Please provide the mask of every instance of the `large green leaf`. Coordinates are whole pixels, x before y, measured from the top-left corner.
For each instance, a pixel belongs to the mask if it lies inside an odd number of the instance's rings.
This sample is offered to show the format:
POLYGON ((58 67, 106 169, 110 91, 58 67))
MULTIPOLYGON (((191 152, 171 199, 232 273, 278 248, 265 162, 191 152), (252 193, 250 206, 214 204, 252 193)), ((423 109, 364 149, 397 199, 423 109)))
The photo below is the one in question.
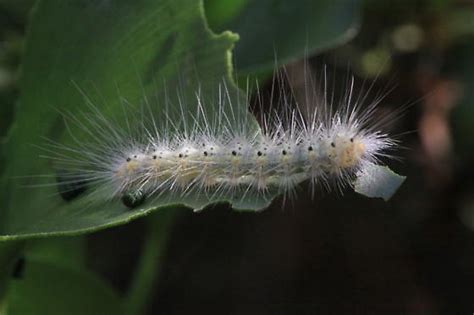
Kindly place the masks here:
MULTIPOLYGON (((29 237, 83 233, 127 222, 159 208, 170 207, 180 204, 199 209, 210 203, 204 195, 171 199, 167 196, 130 211, 120 201, 99 203, 92 205, 80 201, 66 202, 60 198, 54 185, 32 188, 32 184, 51 183, 51 180, 32 177, 37 174, 54 174, 51 163, 38 157, 43 152, 32 145, 44 143, 43 136, 68 144, 72 143, 71 137, 67 137, 61 117, 57 110, 74 114, 87 110, 83 94, 87 95, 99 110, 109 117, 122 112, 122 98, 126 99, 129 107, 142 108, 146 95, 154 112, 159 113, 163 108, 163 84, 155 82, 166 82, 167 94, 173 96, 179 86, 182 99, 193 98, 198 85, 204 100, 206 113, 217 113, 215 99, 219 82, 225 80, 233 102, 233 112, 241 116, 249 128, 255 128, 256 122, 247 112, 247 107, 231 79, 230 51, 238 37, 228 32, 215 36, 205 25, 201 2, 190 0, 141 0, 132 2, 125 0, 90 1, 86 0, 40 0, 33 11, 27 42, 20 85, 21 95, 15 121, 9 135, 9 140, 5 147, 7 163, 1 187, 0 238, 4 240, 29 237)), ((318 13, 321 24, 304 24, 294 34, 280 33, 293 39, 281 44, 283 50, 278 50, 280 62, 303 55, 307 37, 302 41, 302 29, 309 30, 318 29, 318 35, 311 42, 310 50, 325 48, 342 40, 344 34, 352 34, 357 15, 354 1, 334 4, 324 1, 316 6, 311 2, 300 3, 314 15, 305 15, 302 19, 313 20, 318 13)), ((271 21, 269 13, 255 1, 246 7, 249 23, 236 22, 242 35, 243 44, 237 53, 237 61, 250 71, 273 64, 273 40, 282 29, 276 21, 288 14, 302 14, 302 9, 277 1, 271 11, 279 18, 271 21), (252 14, 262 14, 268 24, 264 28, 259 24, 263 19, 252 14), (263 44, 253 46, 256 35, 263 44), (267 33, 275 27, 275 33, 267 33)), ((271 195, 267 198, 255 197, 232 201, 235 208, 260 209, 268 205, 271 195)), ((158 114, 155 122, 162 126, 167 118, 158 114)), ((185 119, 177 115, 176 120, 185 119)))
POLYGON ((29 262, 32 261, 47 263, 56 266, 60 266, 81 271, 85 265, 85 236, 39 239, 32 240, 28 242, 23 241, 5 242, 0 242, 0 314, 5 314, 6 308, 9 304, 9 296, 5 296, 6 290, 10 287, 11 281, 15 282, 20 278, 24 279, 24 269, 25 261, 29 262))
POLYGON ((16 241, 12 242, 4 242, 0 243, 0 315, 4 309, 5 302, 4 295, 8 286, 9 280, 14 270, 15 265, 21 255, 22 250, 24 245, 24 241, 16 241))
MULTIPOLYGON (((20 85, 21 93, 15 122, 10 132, 5 151, 8 159, 1 189, 0 235, 3 240, 25 237, 78 233, 125 223, 159 207, 180 203, 196 208, 206 205, 207 200, 199 200, 195 198, 156 202, 131 211, 119 202, 106 202, 92 206, 77 202, 65 202, 59 196, 55 187, 27 187, 33 184, 51 183, 51 180, 30 177, 37 174, 55 174, 49 162, 38 157, 43 153, 33 145, 44 143, 43 136, 69 144, 59 111, 76 114, 87 109, 78 87, 94 101, 96 106, 107 116, 122 111, 122 98, 126 99, 129 107, 143 108, 144 95, 150 98, 163 92, 164 86, 160 82, 164 82, 171 98, 180 87, 182 97, 193 97, 199 85, 203 97, 211 99, 216 95, 218 83, 225 79, 231 96, 234 100, 234 111, 242 116, 248 115, 245 102, 237 103, 238 91, 231 81, 230 51, 238 37, 228 32, 215 36, 205 26, 201 3, 193 0, 141 0, 137 1, 119 0, 98 1, 80 0, 51 0, 38 2, 33 11, 25 52, 20 85)), ((261 200, 247 200, 241 207, 260 208, 267 204, 261 200)), ((158 97, 149 105, 158 113, 164 106, 158 97)), ((205 102, 206 110, 212 114, 216 102, 205 102)), ((254 128, 256 122, 249 116, 245 121, 254 128)), ((165 119, 164 115, 157 115, 157 124, 162 124, 165 119)))
POLYGON ((239 76, 272 70, 275 63, 275 57, 281 65, 344 43, 357 34, 360 16, 358 0, 297 0, 293 1, 283 0, 205 0, 206 12, 211 28, 218 31, 230 30, 241 35, 241 39, 236 45, 234 52, 234 57, 239 76))
POLYGON ((47 314, 51 315, 60 314, 81 315, 85 314, 116 315, 123 314, 121 307, 121 302, 117 294, 102 281, 87 271, 70 268, 35 259, 26 261, 24 270, 18 278, 11 281, 6 301, 6 315, 47 314))
POLYGON ((60 266, 66 267, 72 269, 81 269, 85 267, 86 263, 86 237, 82 234, 81 236, 69 237, 62 237, 38 239, 28 241, 25 247, 25 252, 24 254, 27 260, 32 259, 30 260, 45 262, 60 266))

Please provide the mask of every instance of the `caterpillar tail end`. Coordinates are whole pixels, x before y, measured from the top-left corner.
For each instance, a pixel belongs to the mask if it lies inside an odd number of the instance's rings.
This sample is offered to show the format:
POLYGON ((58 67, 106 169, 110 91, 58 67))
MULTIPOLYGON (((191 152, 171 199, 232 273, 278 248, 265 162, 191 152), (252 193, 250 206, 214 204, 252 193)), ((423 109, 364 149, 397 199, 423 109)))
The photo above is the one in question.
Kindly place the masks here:
POLYGON ((365 167, 356 174, 356 179, 353 184, 354 188, 354 191, 367 197, 374 198, 381 198, 387 201, 393 196, 405 180, 407 176, 402 176, 394 172, 386 166, 377 165, 372 163, 368 163, 365 167))

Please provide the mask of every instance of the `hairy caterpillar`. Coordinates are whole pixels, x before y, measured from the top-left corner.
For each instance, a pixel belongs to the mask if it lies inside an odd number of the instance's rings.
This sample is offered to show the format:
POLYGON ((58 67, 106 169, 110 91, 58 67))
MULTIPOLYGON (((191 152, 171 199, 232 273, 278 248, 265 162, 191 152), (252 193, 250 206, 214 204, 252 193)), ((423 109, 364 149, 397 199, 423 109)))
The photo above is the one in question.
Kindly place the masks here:
MULTIPOLYGON (((295 189, 302 181, 309 181, 313 187, 319 184, 341 188, 352 186, 369 196, 388 198, 400 185, 404 178, 383 170, 380 165, 380 158, 389 156, 387 151, 396 146, 396 142, 385 133, 379 130, 380 122, 373 121, 373 113, 382 98, 378 97, 366 105, 368 93, 354 91, 354 79, 349 80, 347 90, 341 98, 335 101, 334 95, 328 92, 326 74, 322 95, 311 94, 306 100, 310 105, 305 112, 291 91, 285 91, 282 75, 277 75, 277 83, 273 85, 271 100, 274 111, 262 114, 260 128, 249 128, 246 119, 234 111, 230 95, 225 83, 219 85, 215 111, 210 111, 198 90, 194 99, 190 101, 179 100, 178 104, 167 104, 165 111, 156 114, 148 103, 141 114, 126 115, 124 128, 103 114, 88 100, 90 111, 77 116, 65 114, 68 125, 73 125, 85 135, 78 140, 70 130, 74 146, 66 146, 52 141, 44 148, 51 153, 47 157, 53 160, 58 171, 58 183, 63 197, 68 200, 85 193, 91 200, 98 199, 108 200, 119 199, 128 207, 135 208, 147 200, 158 199, 165 195, 170 200, 196 196, 209 202, 224 200, 232 202, 256 196, 269 199, 278 194, 293 195, 295 189), (156 115, 163 115, 165 123, 157 123, 156 115), (376 191, 385 185, 389 185, 388 190, 383 192, 376 191), (188 122, 184 117, 193 117, 188 122)), ((250 96, 244 101, 250 103, 250 96)))

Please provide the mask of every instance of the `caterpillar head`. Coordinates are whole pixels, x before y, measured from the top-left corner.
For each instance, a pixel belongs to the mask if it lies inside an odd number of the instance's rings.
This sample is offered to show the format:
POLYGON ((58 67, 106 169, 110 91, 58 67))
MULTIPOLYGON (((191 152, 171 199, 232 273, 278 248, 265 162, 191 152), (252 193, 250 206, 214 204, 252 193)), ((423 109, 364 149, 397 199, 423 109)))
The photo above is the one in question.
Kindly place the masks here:
POLYGON ((364 156, 366 152, 366 147, 364 143, 362 138, 357 136, 341 136, 339 135, 334 138, 330 144, 330 153, 334 158, 336 166, 341 169, 345 169, 352 168, 358 165, 364 156))
POLYGON ((126 155, 127 156, 115 165, 114 170, 115 178, 121 183, 121 190, 125 189, 125 188, 134 183, 140 179, 143 172, 143 161, 145 161, 147 157, 146 155, 139 151, 135 151, 137 152, 132 152, 126 155))

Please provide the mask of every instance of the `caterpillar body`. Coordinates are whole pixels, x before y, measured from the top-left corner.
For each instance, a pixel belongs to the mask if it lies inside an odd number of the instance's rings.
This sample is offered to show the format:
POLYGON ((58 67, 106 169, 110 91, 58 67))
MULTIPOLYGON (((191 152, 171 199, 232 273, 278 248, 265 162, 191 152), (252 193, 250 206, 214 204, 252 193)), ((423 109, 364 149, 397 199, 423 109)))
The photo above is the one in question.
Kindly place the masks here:
MULTIPOLYGON (((66 119, 82 130, 90 140, 85 142, 74 137, 74 147, 51 142, 46 149, 54 154, 47 156, 54 160, 60 175, 58 179, 64 197, 86 192, 93 199, 121 199, 124 204, 131 208, 137 207, 144 201, 165 195, 174 200, 191 196, 204 197, 209 203, 220 200, 239 201, 254 195, 270 199, 279 193, 290 197, 301 182, 309 181, 312 186, 321 184, 327 187, 338 187, 353 186, 357 177, 374 177, 370 170, 380 164, 380 158, 388 155, 387 151, 395 146, 396 142, 385 133, 377 129, 378 123, 373 121, 373 112, 380 99, 374 101, 365 107, 361 105, 368 96, 362 93, 355 95, 352 82, 336 110, 332 98, 328 96, 326 90, 309 113, 303 111, 293 96, 280 92, 277 102, 282 111, 273 111, 262 116, 261 128, 248 128, 247 118, 234 113, 232 102, 225 84, 220 85, 218 103, 214 112, 209 112, 202 97, 197 92, 194 100, 185 104, 181 101, 175 109, 180 117, 192 117, 191 121, 178 122, 169 112, 161 113, 165 118, 166 124, 158 124, 152 110, 143 115, 137 126, 131 127, 127 118, 127 128, 120 128, 92 105, 92 113, 85 113, 80 116, 70 116, 66 119)), ((382 181, 391 177, 385 174, 382 181)))

